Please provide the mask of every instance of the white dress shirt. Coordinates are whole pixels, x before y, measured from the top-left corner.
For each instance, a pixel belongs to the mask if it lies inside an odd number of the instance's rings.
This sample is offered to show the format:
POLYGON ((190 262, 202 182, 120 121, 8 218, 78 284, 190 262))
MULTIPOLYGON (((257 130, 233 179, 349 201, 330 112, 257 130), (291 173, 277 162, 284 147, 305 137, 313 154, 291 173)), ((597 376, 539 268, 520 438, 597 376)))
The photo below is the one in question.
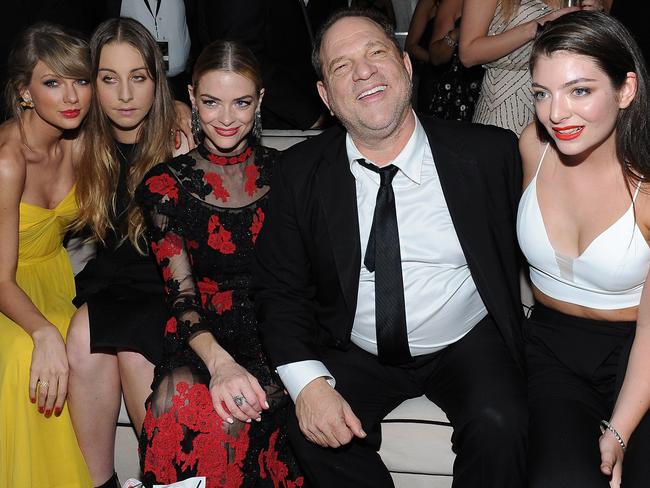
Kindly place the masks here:
POLYGON ((186 20, 185 6, 183 0, 160 0, 160 8, 157 13, 157 0, 122 0, 120 13, 122 17, 132 18, 142 23, 157 41, 167 42, 169 51, 167 60, 169 65, 167 76, 172 77, 184 71, 188 60, 191 43, 186 20))
MULTIPOLYGON (((391 163, 399 169, 392 182, 398 223, 408 338, 411 355, 418 356, 435 352, 460 339, 488 314, 474 283, 449 213, 426 134, 416 116, 416 127, 405 147, 391 163)), ((348 134, 346 141, 347 154, 350 161, 350 170, 355 179, 361 248, 361 257, 365 255, 372 224, 380 178, 378 174, 358 164, 357 159, 363 158, 348 134)), ((352 343, 376 356, 375 297, 374 273, 367 270, 362 261, 357 304, 351 336, 352 343)), ((322 362, 313 360, 286 364, 277 368, 279 374, 294 401, 304 386, 317 377, 325 376, 333 387, 336 382, 322 362)))

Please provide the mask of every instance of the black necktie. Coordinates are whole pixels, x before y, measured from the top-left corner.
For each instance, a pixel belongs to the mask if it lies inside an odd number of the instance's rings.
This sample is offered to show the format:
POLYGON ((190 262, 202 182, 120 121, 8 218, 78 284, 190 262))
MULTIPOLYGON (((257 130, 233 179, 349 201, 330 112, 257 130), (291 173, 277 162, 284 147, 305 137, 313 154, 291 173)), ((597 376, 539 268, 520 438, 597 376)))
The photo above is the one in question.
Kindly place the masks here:
POLYGON ((375 273, 375 314, 378 355, 379 361, 385 364, 400 364, 412 361, 408 343, 398 227, 392 181, 399 168, 392 165, 380 168, 359 159, 359 164, 379 174, 381 178, 372 225, 364 260, 364 264, 369 271, 375 273))

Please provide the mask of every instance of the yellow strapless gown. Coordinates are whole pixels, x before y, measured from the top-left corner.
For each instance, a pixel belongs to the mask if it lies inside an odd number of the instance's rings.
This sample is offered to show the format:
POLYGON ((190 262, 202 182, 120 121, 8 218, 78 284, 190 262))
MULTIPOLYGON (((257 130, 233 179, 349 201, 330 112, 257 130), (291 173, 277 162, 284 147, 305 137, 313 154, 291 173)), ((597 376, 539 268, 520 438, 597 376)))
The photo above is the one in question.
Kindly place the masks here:
MULTIPOLYGON (((91 480, 76 439, 66 404, 60 416, 44 417, 30 401, 29 394, 30 367, 33 344, 29 334, 0 312, 0 488, 84 488, 92 486, 91 480)), ((74 279, 70 262, 62 243, 66 227, 73 221, 78 211, 73 190, 52 210, 24 203, 20 203, 19 250, 16 278, 17 282, 44 316, 57 327, 65 339, 71 316, 76 311, 71 301, 75 295, 74 279)))

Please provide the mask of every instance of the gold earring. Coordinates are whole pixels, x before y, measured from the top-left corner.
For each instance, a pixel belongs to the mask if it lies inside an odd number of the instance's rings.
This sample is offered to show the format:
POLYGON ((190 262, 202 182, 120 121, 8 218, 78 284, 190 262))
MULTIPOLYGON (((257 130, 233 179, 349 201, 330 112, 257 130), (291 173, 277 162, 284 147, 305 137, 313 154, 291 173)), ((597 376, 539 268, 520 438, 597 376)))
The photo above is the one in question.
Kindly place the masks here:
POLYGON ((24 109, 33 109, 35 105, 31 99, 22 99, 19 103, 20 107, 24 109))

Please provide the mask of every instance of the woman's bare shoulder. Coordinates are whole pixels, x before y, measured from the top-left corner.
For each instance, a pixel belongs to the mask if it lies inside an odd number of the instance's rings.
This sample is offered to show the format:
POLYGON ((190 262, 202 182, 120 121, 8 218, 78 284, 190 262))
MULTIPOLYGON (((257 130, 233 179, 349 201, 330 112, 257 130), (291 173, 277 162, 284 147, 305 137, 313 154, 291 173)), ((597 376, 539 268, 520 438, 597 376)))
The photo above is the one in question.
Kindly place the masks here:
POLYGON ((23 143, 18 124, 15 121, 11 120, 0 125, 0 178, 5 181, 8 179, 12 180, 16 178, 24 178, 26 162, 23 152, 23 143))
POLYGON ((538 135, 535 123, 531 123, 522 132, 519 139, 519 148, 523 165, 524 183, 524 188, 531 181, 536 171, 547 143, 541 140, 538 135))

